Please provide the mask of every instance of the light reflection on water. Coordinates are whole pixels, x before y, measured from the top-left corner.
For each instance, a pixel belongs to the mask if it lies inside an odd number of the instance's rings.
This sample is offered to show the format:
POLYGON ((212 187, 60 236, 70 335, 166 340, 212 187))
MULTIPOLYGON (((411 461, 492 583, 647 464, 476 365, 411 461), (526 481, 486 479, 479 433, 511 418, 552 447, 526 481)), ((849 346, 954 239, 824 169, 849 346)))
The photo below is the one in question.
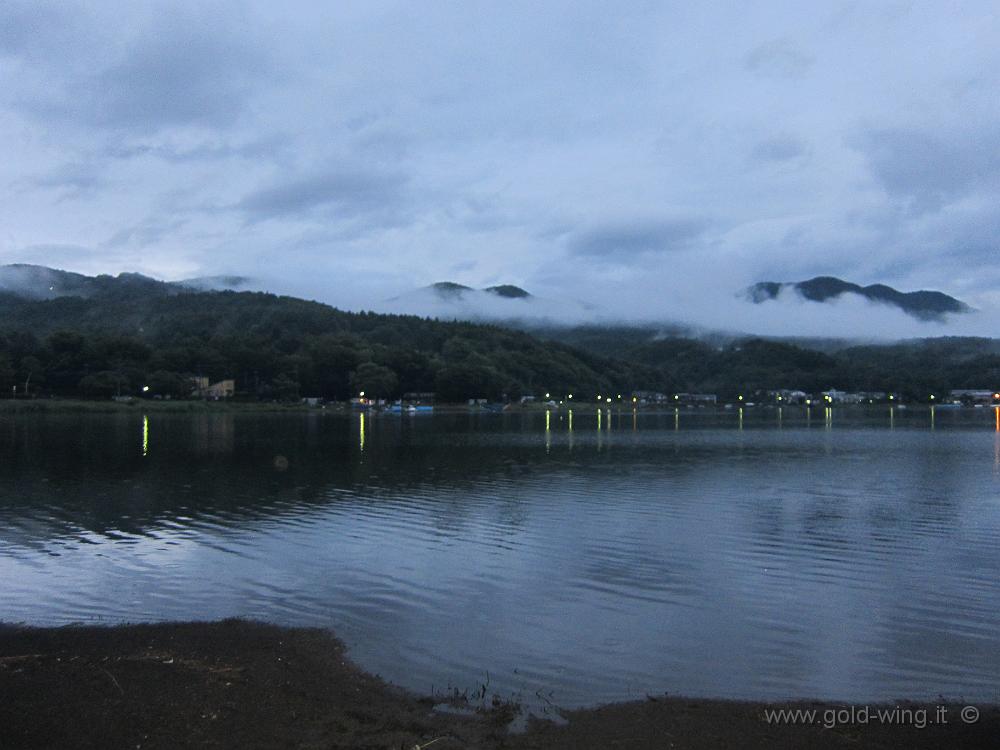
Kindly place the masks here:
POLYGON ((603 408, 518 415, 232 415, 24 416, 0 421, 0 619, 35 623, 214 618, 236 615, 335 628, 361 665, 407 687, 473 686, 488 670, 494 687, 505 692, 546 690, 561 706, 617 700, 659 692, 753 698, 804 696, 844 700, 950 697, 996 701, 1000 659, 1000 501, 1000 437, 988 412, 947 410, 923 410, 842 411, 825 407, 820 415, 792 408, 718 413, 678 410, 655 414, 603 408))

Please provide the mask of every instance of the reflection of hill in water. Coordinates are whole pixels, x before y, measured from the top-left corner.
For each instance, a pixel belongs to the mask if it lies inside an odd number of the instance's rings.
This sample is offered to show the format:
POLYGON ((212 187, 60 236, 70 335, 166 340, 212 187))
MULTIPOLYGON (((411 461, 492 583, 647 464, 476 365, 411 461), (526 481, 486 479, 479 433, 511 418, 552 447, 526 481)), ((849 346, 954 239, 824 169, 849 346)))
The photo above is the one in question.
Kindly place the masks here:
POLYGON ((347 501, 378 500, 399 494, 420 493, 443 486, 452 492, 503 475, 524 471, 535 450, 527 446, 500 454, 491 444, 476 445, 458 437, 457 444, 430 438, 430 422, 366 417, 366 437, 362 448, 359 414, 349 418, 320 415, 298 417, 225 414, 199 415, 153 415, 145 427, 141 414, 108 416, 70 415, 11 421, 0 433, 0 450, 8 458, 0 467, 0 511, 14 522, 7 541, 36 545, 53 536, 78 536, 87 532, 99 534, 146 534, 163 527, 176 528, 176 524, 239 527, 272 518, 307 515, 328 505, 347 501))
MULTIPOLYGON (((0 431, 0 450, 7 459, 0 466, 0 510, 8 520, 6 542, 37 547, 52 539, 115 534, 147 535, 162 529, 194 528, 237 529, 272 520, 308 517, 334 505, 406 501, 413 497, 423 506, 441 505, 451 523, 462 517, 470 496, 521 505, 518 482, 543 475, 556 484, 571 478, 609 484, 602 491, 652 475, 659 479, 683 481, 727 462, 760 460, 763 466, 792 462, 804 472, 825 471, 823 455, 791 438, 776 458, 773 442, 742 441, 735 455, 710 434, 681 440, 670 435, 676 419, 670 414, 643 416, 644 428, 635 434, 631 414, 605 418, 598 431, 594 415, 583 409, 576 411, 576 429, 570 432, 564 415, 555 414, 546 433, 543 413, 496 416, 464 415, 419 419, 366 416, 363 431, 360 416, 309 415, 305 416, 225 414, 153 415, 144 426, 143 415, 61 415, 9 420, 0 431)), ((922 475, 927 469, 914 452, 914 471, 922 475)), ((692 425, 692 417, 684 415, 685 429, 692 425)))
POLYGON ((193 451, 199 454, 227 454, 235 451, 235 417, 229 413, 222 415, 198 415, 192 418, 192 440, 191 447, 193 451))
POLYGON ((0 590, 6 619, 30 622, 181 620, 247 616, 287 623, 337 627, 359 663, 407 688, 472 684, 488 669, 499 693, 554 691, 561 706, 620 700, 625 689, 764 698, 806 694, 859 703, 876 696, 959 695, 974 701, 994 693, 998 663, 998 511, 995 495, 1000 438, 972 412, 941 414, 932 432, 925 412, 884 424, 886 415, 811 424, 761 409, 739 423, 736 414, 672 414, 612 417, 581 409, 569 420, 545 413, 366 418, 363 442, 360 415, 154 415, 144 431, 142 415, 14 418, 0 421, 0 590))

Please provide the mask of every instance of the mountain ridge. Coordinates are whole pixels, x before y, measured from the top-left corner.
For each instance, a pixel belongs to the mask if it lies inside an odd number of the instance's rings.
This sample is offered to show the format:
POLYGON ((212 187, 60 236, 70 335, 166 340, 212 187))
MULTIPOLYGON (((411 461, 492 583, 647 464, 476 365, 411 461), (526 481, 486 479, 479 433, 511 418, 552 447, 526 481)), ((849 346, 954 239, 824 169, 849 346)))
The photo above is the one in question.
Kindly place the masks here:
POLYGON ((484 292, 496 296, 511 299, 525 299, 533 297, 532 294, 520 287, 509 284, 494 285, 480 289, 450 281, 434 282, 426 288, 447 299, 461 299, 466 292, 484 292))
POLYGON ((943 320, 947 315, 973 312, 973 308, 960 300, 939 291, 923 290, 903 292, 884 284, 874 284, 863 286, 831 276, 818 276, 801 282, 783 282, 765 281, 754 284, 744 290, 743 295, 753 303, 760 304, 776 299, 786 290, 792 291, 807 301, 822 303, 838 298, 844 294, 855 294, 873 302, 893 306, 920 320, 943 320))
POLYGON ((120 294, 124 292, 140 291, 153 294, 176 294, 186 292, 193 292, 247 289, 252 282, 251 278, 234 275, 224 275, 200 277, 175 281, 163 281, 135 272, 123 272, 116 275, 104 274, 92 276, 39 265, 18 263, 0 266, 0 293, 31 300, 43 300, 61 297, 89 297, 120 294))
MULTIPOLYGON (((669 326, 584 327, 526 331, 495 323, 483 324, 371 312, 345 312, 323 303, 261 292, 193 291, 138 275, 95 277, 100 293, 40 299, 0 293, 0 392, 40 395, 101 397, 149 393, 183 398, 191 395, 190 377, 235 378, 241 398, 292 401, 303 395, 344 400, 362 391, 398 397, 408 392, 436 392, 442 401, 463 402, 469 398, 501 399, 552 392, 578 403, 640 391, 713 393, 726 400, 745 394, 764 400, 776 389, 796 389, 812 393, 831 388, 896 394, 916 402, 945 398, 951 388, 1000 389, 1000 341, 962 338, 816 349, 758 337, 691 337, 669 326)), ((29 268, 47 281, 57 277, 29 268)))

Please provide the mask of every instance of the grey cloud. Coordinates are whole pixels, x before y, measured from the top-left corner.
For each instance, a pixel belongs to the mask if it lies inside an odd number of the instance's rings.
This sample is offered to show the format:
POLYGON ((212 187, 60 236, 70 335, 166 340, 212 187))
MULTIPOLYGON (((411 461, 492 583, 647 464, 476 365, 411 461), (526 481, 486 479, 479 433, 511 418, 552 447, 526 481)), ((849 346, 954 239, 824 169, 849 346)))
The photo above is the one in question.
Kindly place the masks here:
POLYGON ((744 65, 748 71, 761 75, 779 77, 796 77, 804 74, 813 66, 814 58, 802 50, 791 40, 787 38, 777 38, 764 43, 756 47, 746 54, 744 58, 744 65))
POLYGON ((58 190, 63 197, 74 197, 97 189, 107 183, 104 174, 106 165, 86 162, 69 162, 61 165, 42 174, 24 180, 21 184, 30 187, 58 190))
POLYGON ((450 271, 455 274, 461 274, 473 270, 477 264, 475 260, 467 260, 456 263, 451 266, 450 271))
POLYGON ((784 135, 778 135, 759 142, 751 152, 751 159, 756 162, 783 162, 792 160, 805 154, 806 150, 805 145, 799 140, 792 136, 784 135))
POLYGON ((103 155, 116 159, 129 159, 145 157, 154 157, 171 163, 178 164, 216 161, 230 159, 263 160, 274 162, 283 161, 287 158, 292 148, 291 138, 284 134, 275 134, 241 143, 215 142, 204 142, 189 146, 182 146, 160 143, 141 143, 130 145, 116 144, 105 149, 103 155))
POLYGON ((318 210, 327 210, 346 218, 360 214, 390 212, 400 209, 404 199, 404 192, 408 180, 404 174, 374 170, 369 171, 347 168, 334 168, 327 172, 280 182, 248 194, 236 206, 251 222, 282 217, 307 215, 318 210))
POLYGON ((5 0, 0 6, 0 56, 18 56, 33 57, 40 53, 49 51, 50 45, 43 42, 61 36, 71 25, 64 6, 41 0, 5 0))
POLYGON ((324 300, 342 304, 344 269, 365 269, 366 296, 387 296, 419 277, 429 282, 458 275, 476 287, 518 276, 533 292, 553 298, 604 295, 612 306, 653 307, 669 285, 692 299, 682 309, 713 314, 716 298, 764 278, 804 278, 821 273, 903 287, 916 277, 927 287, 963 283, 992 295, 996 283, 979 267, 995 258, 996 217, 988 207, 1000 204, 1000 133, 996 97, 1000 52, 969 30, 991 27, 996 3, 968 0, 961 14, 930 4, 892 15, 860 3, 832 23, 806 3, 753 4, 737 15, 725 3, 635 4, 623 9, 592 3, 505 5, 487 9, 475 3, 410 6, 369 0, 265 2, 228 0, 125 3, 108 0, 0 0, 0 139, 8 146, 0 166, 1 260, 46 262, 44 247, 73 270, 115 271, 143 269, 171 278, 224 272, 257 276, 278 265, 311 283, 324 300), (77 242, 84 250, 58 250, 57 242, 77 242))
POLYGON ((157 216, 152 216, 137 224, 121 228, 100 244, 103 248, 117 248, 129 246, 142 247, 153 245, 165 237, 172 234, 182 227, 187 223, 185 219, 177 218, 169 219, 157 216))
POLYGON ((21 249, 18 255, 22 262, 60 268, 94 268, 93 264, 96 259, 93 248, 72 244, 48 243, 27 246, 21 249))
POLYGON ((906 201, 915 212, 935 210, 976 188, 988 186, 995 191, 1000 185, 997 174, 1000 169, 1000 128, 994 127, 971 133, 934 133, 913 129, 873 129, 851 138, 849 142, 865 156, 874 177, 891 197, 906 201))
POLYGON ((354 144, 359 150, 388 157, 397 159, 405 157, 411 149, 413 139, 399 130, 372 127, 358 132, 353 140, 354 144))
POLYGON ((709 223, 703 219, 687 218, 679 219, 605 224, 577 234, 570 239, 569 248, 572 255, 601 257, 607 259, 626 259, 646 253, 659 253, 683 249, 707 230, 709 223))
POLYGON ((224 29, 203 29, 196 18, 172 20, 138 43, 125 58, 99 75, 93 82, 92 117, 109 126, 154 131, 166 126, 188 124, 216 126, 231 124, 240 114, 257 77, 265 71, 262 54, 241 38, 229 36, 224 29))
MULTIPOLYGON (((35 66, 46 82, 46 88, 17 95, 17 106, 44 122, 103 128, 139 134, 159 132, 166 128, 189 125, 216 128, 233 124, 243 112, 252 93, 270 71, 265 48, 241 27, 241 17, 219 5, 184 11, 176 5, 135 29, 123 22, 123 38, 116 44, 104 44, 100 37, 92 38, 90 29, 96 20, 79 13, 66 23, 74 29, 75 40, 62 51, 52 50, 35 66)), ((41 21, 16 24, 20 35, 7 45, 27 58, 37 43, 40 48, 51 47, 56 34, 41 21)), ((115 30, 104 27, 99 32, 112 38, 115 30)))
POLYGON ((946 263, 953 264, 956 268, 974 270, 973 276, 982 276, 985 269, 994 267, 1000 254, 1000 201, 979 206, 973 210, 952 214, 945 212, 928 233, 929 254, 942 256, 946 263))

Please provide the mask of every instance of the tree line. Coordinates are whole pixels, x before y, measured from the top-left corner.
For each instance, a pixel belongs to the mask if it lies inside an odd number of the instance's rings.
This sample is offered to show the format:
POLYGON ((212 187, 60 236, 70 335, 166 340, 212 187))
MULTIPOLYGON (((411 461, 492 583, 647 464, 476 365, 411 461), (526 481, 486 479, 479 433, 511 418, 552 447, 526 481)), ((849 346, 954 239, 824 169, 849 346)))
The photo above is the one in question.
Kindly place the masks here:
POLYGON ((641 390, 714 393, 724 400, 774 389, 887 391, 915 401, 956 388, 1000 388, 1000 351, 990 339, 938 339, 885 346, 850 347, 826 352, 785 342, 749 338, 720 343, 680 336, 659 337, 638 330, 550 329, 541 336, 499 326, 370 313, 349 313, 315 302, 254 292, 168 292, 148 286, 134 292, 117 287, 114 294, 35 301, 0 294, 0 394, 98 398, 142 394, 186 398, 192 394, 192 377, 235 380, 239 399, 294 400, 307 396, 344 400, 364 391, 370 396, 397 398, 408 392, 435 392, 439 401, 458 402, 469 398, 516 399, 523 395, 589 398, 641 390))
POLYGON ((631 365, 495 326, 368 313, 348 313, 313 302, 259 293, 210 292, 86 299, 75 297, 44 301, 0 300, 6 330, 0 336, 0 389, 11 395, 15 386, 23 394, 94 398, 143 394, 182 398, 192 395, 191 378, 235 379, 238 398, 292 400, 307 396, 343 400, 365 391, 368 396, 395 398, 409 392, 434 392, 441 401, 461 401, 469 398, 516 399, 525 394, 624 391, 656 385, 656 368, 631 365))

